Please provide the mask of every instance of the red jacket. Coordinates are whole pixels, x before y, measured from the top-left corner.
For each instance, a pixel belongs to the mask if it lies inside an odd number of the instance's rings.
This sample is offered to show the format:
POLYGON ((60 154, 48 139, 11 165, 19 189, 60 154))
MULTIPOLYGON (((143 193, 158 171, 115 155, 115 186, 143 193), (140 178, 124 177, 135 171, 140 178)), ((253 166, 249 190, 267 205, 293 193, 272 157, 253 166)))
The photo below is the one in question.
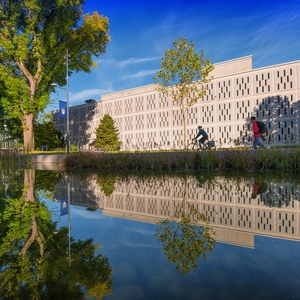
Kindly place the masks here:
POLYGON ((256 195, 259 193, 260 183, 260 181, 259 180, 255 178, 253 186, 253 194, 256 195))
POLYGON ((252 124, 252 130, 254 134, 254 138, 256 138, 260 136, 259 129, 259 128, 256 121, 253 121, 252 124))

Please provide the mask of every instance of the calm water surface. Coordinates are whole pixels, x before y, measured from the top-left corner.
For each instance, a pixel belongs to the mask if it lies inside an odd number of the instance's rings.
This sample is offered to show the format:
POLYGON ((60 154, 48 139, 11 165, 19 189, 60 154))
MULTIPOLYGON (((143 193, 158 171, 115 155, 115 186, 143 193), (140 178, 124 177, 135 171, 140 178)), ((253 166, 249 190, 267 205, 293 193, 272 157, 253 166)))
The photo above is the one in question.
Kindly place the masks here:
POLYGON ((101 174, 68 175, 52 171, 23 170, 16 172, 1 173, 1 254, 0 299, 97 299, 129 299, 300 299, 300 192, 299 179, 294 175, 265 177, 237 176, 230 175, 174 174, 137 175, 101 174))

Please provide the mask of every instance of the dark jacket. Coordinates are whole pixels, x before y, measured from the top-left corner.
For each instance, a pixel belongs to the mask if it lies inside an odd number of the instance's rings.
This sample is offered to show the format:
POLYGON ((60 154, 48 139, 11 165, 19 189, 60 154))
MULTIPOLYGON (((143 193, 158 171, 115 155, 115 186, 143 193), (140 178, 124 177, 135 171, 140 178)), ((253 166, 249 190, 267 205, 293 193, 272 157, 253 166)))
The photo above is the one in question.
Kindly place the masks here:
POLYGON ((198 132, 198 133, 195 138, 197 138, 202 135, 203 137, 207 139, 208 137, 207 133, 202 129, 201 128, 198 132))

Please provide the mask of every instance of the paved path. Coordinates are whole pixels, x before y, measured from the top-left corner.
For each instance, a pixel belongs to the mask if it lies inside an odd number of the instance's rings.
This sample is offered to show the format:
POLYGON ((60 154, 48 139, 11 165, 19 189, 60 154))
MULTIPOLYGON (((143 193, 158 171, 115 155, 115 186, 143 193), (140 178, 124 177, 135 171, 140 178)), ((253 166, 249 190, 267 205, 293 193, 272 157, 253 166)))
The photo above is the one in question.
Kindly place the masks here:
POLYGON ((34 165, 34 169, 41 170, 60 170, 61 168, 61 163, 63 159, 66 156, 63 154, 54 155, 44 154, 32 154, 31 157, 34 165))

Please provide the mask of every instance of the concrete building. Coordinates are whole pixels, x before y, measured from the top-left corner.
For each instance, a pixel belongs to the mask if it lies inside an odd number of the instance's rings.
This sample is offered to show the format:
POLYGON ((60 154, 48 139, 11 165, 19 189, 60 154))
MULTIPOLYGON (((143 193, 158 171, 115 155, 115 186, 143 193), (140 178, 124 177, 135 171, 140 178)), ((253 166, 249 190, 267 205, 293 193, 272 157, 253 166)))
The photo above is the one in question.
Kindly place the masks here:
MULTIPOLYGON (((196 135, 198 125, 202 125, 209 135, 210 139, 214 140, 217 147, 227 148, 231 147, 252 145, 252 135, 249 120, 250 116, 255 116, 266 123, 269 129, 268 144, 273 145, 298 144, 300 132, 299 121, 300 93, 300 61, 285 63, 257 69, 252 69, 252 55, 216 64, 212 73, 213 79, 207 86, 207 94, 188 110, 189 115, 187 127, 188 141, 196 135)), ((88 100, 82 105, 70 107, 70 128, 71 144, 78 145, 87 150, 89 145, 95 138, 95 130, 104 114, 109 114, 114 120, 119 131, 123 150, 152 149, 183 149, 183 139, 182 118, 178 107, 174 105, 172 99, 163 96, 156 91, 154 85, 148 85, 103 95, 99 102, 88 100)), ((61 118, 54 112, 54 120, 59 130, 66 134, 66 119, 61 118)))

